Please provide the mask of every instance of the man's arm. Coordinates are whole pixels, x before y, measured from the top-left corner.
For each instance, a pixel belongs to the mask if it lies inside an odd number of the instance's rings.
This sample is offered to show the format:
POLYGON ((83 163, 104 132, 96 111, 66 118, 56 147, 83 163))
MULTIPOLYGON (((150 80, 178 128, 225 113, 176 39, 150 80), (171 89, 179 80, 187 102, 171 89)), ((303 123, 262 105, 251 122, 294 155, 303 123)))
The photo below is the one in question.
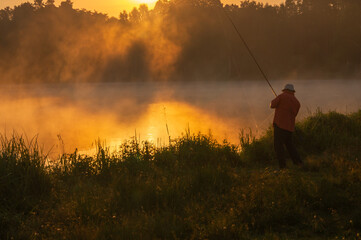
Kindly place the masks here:
POLYGON ((278 105, 280 100, 280 96, 277 96, 276 98, 271 101, 270 108, 277 108, 278 105))

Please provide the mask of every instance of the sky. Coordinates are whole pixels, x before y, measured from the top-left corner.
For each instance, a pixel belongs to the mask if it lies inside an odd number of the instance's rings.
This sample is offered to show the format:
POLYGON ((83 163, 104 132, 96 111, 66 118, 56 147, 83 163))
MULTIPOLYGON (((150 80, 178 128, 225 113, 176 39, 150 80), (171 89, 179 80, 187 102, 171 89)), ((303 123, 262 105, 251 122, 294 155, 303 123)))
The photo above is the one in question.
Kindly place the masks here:
MULTIPOLYGON (((124 10, 129 11, 135 7, 137 7, 141 4, 144 3, 148 4, 149 8, 154 7, 156 0, 101 0, 103 1, 95 0, 72 0, 74 3, 74 8, 83 9, 83 8, 91 11, 95 10, 99 12, 108 14, 110 16, 118 17, 119 13, 124 10)), ((12 7, 15 5, 19 5, 27 0, 0 0, 0 9, 7 7, 12 7)), ((260 2, 272 4, 276 4, 283 3, 285 0, 257 0, 260 2)), ((220 0, 226 4, 238 4, 241 0, 220 0)), ((63 0, 55 0, 55 4, 57 5, 63 0)), ((33 0, 28 1, 33 3, 33 0)))

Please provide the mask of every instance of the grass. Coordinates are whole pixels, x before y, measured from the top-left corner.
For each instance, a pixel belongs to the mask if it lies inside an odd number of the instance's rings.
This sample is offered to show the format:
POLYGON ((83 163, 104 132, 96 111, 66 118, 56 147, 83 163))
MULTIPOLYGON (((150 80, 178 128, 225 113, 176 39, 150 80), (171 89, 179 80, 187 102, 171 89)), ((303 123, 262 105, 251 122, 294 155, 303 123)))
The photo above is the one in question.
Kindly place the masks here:
POLYGON ((1 149, 0 154, 0 223, 0 239, 8 239, 17 229, 22 223, 23 219, 38 211, 42 201, 45 201, 49 197, 52 186, 49 175, 44 166, 45 157, 39 150, 36 139, 26 142, 24 138, 15 134, 9 139, 5 136, 0 136, 0 145, 1 149))
POLYGON ((361 111, 347 115, 331 112, 326 114, 319 112, 297 124, 295 139, 306 166, 300 168, 292 166, 290 160, 288 169, 279 171, 273 151, 272 128, 259 139, 254 139, 251 134, 241 133, 239 146, 215 141, 212 136, 189 133, 172 141, 171 145, 158 148, 147 142, 139 143, 135 138, 126 142, 114 153, 99 144, 96 156, 85 156, 77 153, 65 154, 49 167, 44 166, 46 157, 41 152, 35 140, 27 142, 23 137, 15 135, 10 138, 1 137, 0 164, 0 239, 360 239, 361 227, 361 141, 361 111))

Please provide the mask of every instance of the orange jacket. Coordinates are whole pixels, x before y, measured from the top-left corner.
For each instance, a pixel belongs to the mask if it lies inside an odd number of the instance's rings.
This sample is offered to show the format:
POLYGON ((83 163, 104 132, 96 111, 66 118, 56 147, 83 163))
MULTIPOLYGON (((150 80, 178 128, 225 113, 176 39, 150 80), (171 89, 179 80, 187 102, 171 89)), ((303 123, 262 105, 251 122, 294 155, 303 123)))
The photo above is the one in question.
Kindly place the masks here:
POLYGON ((300 104, 296 97, 295 97, 293 92, 285 90, 285 91, 274 99, 271 103, 271 108, 275 108, 275 113, 273 123, 277 125, 280 128, 288 131, 293 132, 295 127, 295 119, 298 113, 300 108, 300 104))

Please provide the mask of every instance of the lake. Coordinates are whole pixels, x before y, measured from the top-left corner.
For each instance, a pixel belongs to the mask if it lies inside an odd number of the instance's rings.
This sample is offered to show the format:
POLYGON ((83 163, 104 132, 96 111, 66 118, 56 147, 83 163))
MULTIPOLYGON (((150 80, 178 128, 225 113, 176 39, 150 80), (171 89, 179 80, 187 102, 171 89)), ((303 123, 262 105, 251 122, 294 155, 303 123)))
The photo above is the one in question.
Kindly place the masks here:
MULTIPOLYGON (((226 139, 232 143, 238 144, 238 139, 241 129, 251 129, 255 135, 261 134, 271 125, 274 111, 269 108, 270 101, 274 98, 273 94, 265 81, 215 82, 198 81, 200 82, 171 82, 156 83, 152 82, 138 83, 99 83, 4 85, 1 98, 0 112, 1 116, 0 125, 3 134, 11 135, 14 131, 25 136, 30 139, 37 135, 39 143, 44 146, 44 152, 59 153, 64 152, 72 152, 76 148, 85 152, 93 148, 95 141, 99 140, 108 146, 116 146, 135 136, 141 141, 148 140, 159 146, 168 144, 168 136, 175 139, 188 129, 193 133, 201 132, 208 134, 209 132, 220 141, 226 139)), ((289 82, 295 84, 296 96, 302 104, 297 120, 304 118, 315 112, 319 108, 325 112, 332 110, 344 113, 355 111, 361 108, 361 80, 324 80, 320 81, 308 80, 271 81, 276 92, 280 93, 284 85, 289 82)))

